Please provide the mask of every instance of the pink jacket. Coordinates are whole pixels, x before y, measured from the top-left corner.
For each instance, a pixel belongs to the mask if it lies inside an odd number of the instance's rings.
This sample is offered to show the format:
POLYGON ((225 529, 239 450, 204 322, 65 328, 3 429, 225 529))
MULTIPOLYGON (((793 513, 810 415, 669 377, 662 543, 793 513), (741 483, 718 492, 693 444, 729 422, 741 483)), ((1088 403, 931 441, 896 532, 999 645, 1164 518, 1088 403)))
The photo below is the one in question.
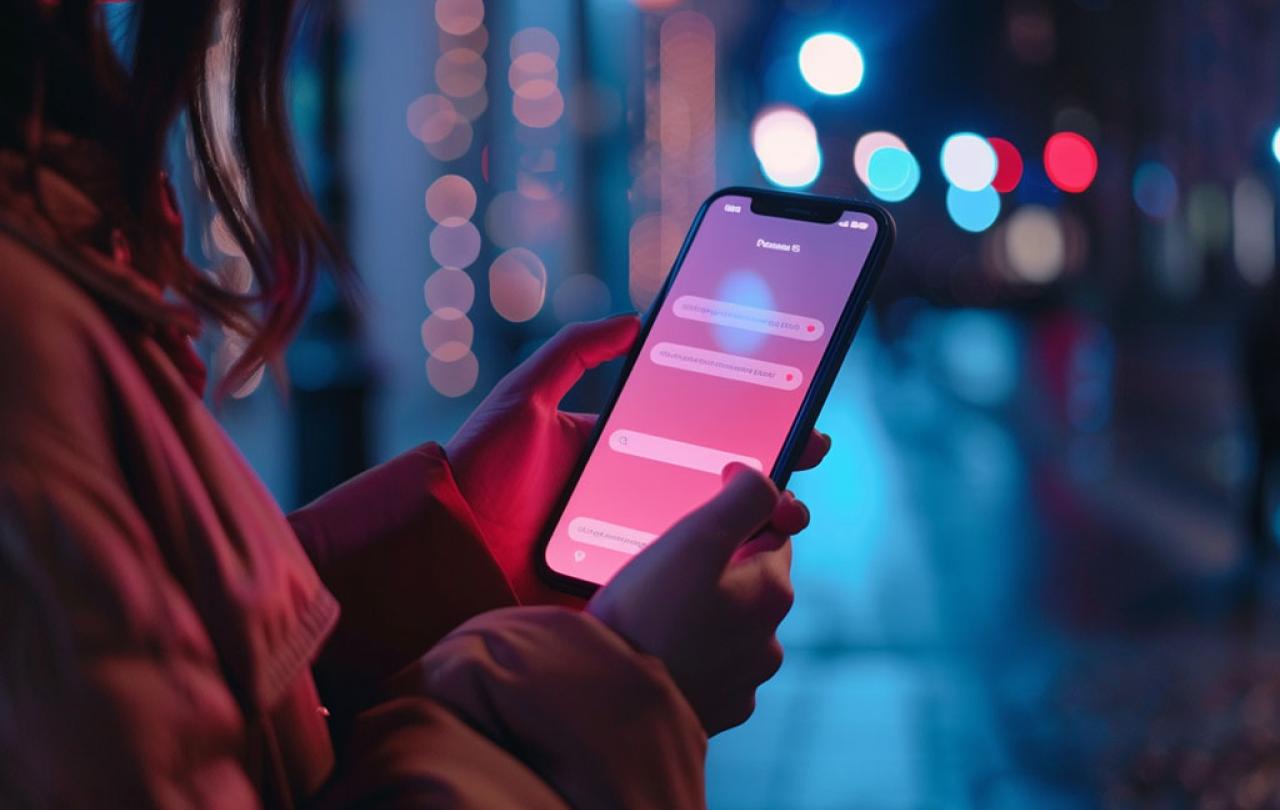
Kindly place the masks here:
MULTIPOLYGON (((0 155, 0 628, 0 805, 7 807, 219 807, 676 808, 702 808, 705 735, 664 668, 584 613, 557 607, 517 607, 502 566, 485 548, 439 445, 428 444, 374 469, 286 519, 202 404, 187 338, 114 317, 64 270, 49 223, 35 208, 12 155, 0 155)), ((87 198, 58 174, 41 173, 47 199, 63 230, 89 242, 100 219, 87 198)), ((103 252, 92 261, 110 283, 145 283, 103 252)))

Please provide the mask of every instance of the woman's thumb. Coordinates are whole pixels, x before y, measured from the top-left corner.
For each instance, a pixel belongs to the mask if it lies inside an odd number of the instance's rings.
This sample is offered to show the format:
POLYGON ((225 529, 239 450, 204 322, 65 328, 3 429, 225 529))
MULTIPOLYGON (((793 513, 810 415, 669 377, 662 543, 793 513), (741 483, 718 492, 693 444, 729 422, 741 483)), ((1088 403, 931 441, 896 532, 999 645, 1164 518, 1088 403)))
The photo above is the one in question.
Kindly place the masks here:
POLYGON ((770 519, 778 503, 779 493, 772 481, 762 473, 748 466, 735 462, 726 467, 723 474, 724 486, 719 493, 674 525, 656 545, 663 555, 674 555, 681 565, 698 566, 718 573, 727 564, 738 547, 757 533, 770 519))

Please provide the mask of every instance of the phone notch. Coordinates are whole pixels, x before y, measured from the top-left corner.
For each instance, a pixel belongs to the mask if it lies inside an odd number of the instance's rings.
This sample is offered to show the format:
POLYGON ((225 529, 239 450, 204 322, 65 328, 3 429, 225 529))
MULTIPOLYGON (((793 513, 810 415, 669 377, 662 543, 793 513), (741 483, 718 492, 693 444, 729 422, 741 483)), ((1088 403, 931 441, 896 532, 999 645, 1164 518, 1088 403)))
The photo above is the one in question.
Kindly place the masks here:
POLYGON ((798 199, 780 195, 778 196, 757 196, 752 198, 751 211, 759 215, 828 224, 834 223, 841 218, 845 211, 844 206, 823 200, 798 199))

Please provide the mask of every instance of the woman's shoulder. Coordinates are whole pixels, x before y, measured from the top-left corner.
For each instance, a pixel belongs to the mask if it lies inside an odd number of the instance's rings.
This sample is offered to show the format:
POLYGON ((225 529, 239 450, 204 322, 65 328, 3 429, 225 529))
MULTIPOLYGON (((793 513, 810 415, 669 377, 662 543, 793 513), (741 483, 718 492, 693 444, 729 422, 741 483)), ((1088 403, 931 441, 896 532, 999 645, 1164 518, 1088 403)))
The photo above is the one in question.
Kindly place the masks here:
POLYGON ((109 367, 102 361, 111 344, 120 345, 108 319, 92 297, 35 246, 9 231, 0 228, 0 361, 0 422, 4 423, 0 441, 10 448, 37 436, 60 436, 73 446, 82 445, 104 424, 104 379, 109 367))

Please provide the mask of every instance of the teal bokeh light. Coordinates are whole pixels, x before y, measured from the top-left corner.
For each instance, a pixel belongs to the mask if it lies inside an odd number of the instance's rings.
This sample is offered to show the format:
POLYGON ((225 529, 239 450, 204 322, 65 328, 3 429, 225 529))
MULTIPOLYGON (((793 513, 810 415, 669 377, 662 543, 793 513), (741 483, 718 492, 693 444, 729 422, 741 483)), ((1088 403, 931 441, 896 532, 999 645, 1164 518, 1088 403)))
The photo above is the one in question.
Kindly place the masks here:
POLYGON ((869 160, 867 170, 869 190, 880 200, 888 202, 897 202, 907 199, 917 188, 921 177, 919 163, 909 151, 893 147, 882 147, 874 152, 869 160))
POLYGON ((955 186, 949 186, 946 198, 946 205, 948 213, 957 226, 967 231, 975 233, 984 231, 996 221, 1000 211, 1000 197, 993 187, 988 186, 979 191, 966 191, 955 186))

